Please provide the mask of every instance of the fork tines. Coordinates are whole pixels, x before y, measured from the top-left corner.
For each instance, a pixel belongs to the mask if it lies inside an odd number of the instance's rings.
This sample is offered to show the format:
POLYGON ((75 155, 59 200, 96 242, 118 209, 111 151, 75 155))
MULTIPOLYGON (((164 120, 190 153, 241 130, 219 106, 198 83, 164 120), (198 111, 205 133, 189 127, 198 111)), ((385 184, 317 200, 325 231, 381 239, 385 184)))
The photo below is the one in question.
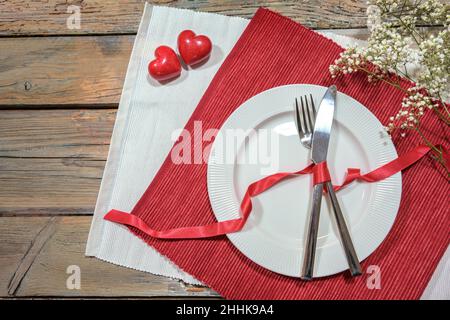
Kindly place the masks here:
POLYGON ((314 129, 315 116, 316 116, 315 108, 313 99, 311 93, 310 96, 310 102, 308 102, 308 99, 306 95, 301 97, 300 96, 301 112, 297 112, 299 113, 300 123, 300 127, 303 128, 304 132, 307 133, 312 133, 314 129))
MULTIPOLYGON (((316 113, 314 101, 311 93, 309 96, 309 102, 307 95, 301 96, 300 99, 300 108, 297 97, 295 100, 295 120, 298 132, 302 138, 308 138, 305 140, 310 140, 312 133, 313 133, 316 113)), ((307 144, 310 145, 310 141, 301 141, 307 144)))

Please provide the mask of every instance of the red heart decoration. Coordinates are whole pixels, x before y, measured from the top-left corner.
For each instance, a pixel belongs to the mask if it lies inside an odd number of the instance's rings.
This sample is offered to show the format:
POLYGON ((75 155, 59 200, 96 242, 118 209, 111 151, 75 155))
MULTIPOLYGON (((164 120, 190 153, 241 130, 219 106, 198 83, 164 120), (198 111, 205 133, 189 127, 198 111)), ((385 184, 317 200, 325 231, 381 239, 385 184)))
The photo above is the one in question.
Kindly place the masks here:
POLYGON ((179 34, 178 39, 178 49, 180 54, 184 61, 188 65, 194 65, 207 59, 211 52, 212 48, 212 44, 210 40, 207 36, 203 35, 197 35, 191 30, 184 30, 179 34))
POLYGON ((180 75, 181 71, 181 65, 178 59, 177 55, 174 50, 167 46, 160 46, 156 49, 154 54, 156 58, 149 63, 148 68, 150 75, 154 78, 159 81, 163 81, 171 79, 180 75))

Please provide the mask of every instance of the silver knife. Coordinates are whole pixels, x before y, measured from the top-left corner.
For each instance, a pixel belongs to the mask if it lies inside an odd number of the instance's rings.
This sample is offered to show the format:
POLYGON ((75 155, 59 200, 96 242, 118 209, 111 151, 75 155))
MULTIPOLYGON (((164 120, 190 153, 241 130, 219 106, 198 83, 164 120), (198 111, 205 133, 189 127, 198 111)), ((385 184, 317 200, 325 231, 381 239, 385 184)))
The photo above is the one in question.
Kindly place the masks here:
MULTIPOLYGON (((316 164, 326 161, 331 130, 333 121, 336 97, 337 90, 335 86, 330 86, 326 92, 320 104, 315 123, 312 140, 312 154, 311 159, 316 164)), ((302 279, 307 280, 311 280, 313 276, 315 255, 322 195, 324 186, 322 182, 313 187, 313 204, 311 212, 303 264, 302 273, 302 279)), ((353 276, 361 274, 361 268, 348 230, 331 182, 325 182, 326 186, 332 202, 334 214, 350 270, 353 276)))

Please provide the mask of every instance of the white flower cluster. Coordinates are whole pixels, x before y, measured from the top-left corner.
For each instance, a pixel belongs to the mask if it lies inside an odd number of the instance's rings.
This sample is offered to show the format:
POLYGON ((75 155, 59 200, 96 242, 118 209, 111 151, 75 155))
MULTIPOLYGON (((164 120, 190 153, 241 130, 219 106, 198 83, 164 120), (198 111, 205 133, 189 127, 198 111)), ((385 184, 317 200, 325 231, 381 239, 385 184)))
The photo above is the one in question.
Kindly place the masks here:
MULTIPOLYGON (((412 18, 414 22, 419 21, 429 24, 434 24, 438 25, 443 24, 449 19, 448 12, 448 5, 437 0, 369 0, 368 2, 369 6, 379 7, 379 16, 383 18, 389 18, 403 12, 402 18, 412 18)), ((373 12, 374 8, 370 10, 373 12)))
POLYGON ((332 77, 334 78, 341 74, 349 74, 360 70, 360 69, 365 67, 367 63, 366 59, 363 54, 363 50, 359 48, 355 47, 350 47, 341 53, 339 58, 335 61, 334 65, 330 65, 329 69, 332 77))
MULTIPOLYGON (((390 73, 394 73, 405 68, 406 63, 417 63, 419 56, 417 50, 412 49, 409 45, 410 40, 406 37, 402 37, 390 24, 383 24, 375 27, 369 40, 367 48, 350 47, 345 51, 341 53, 339 58, 329 68, 332 76, 335 77, 341 74, 348 74, 356 71, 360 71, 366 68, 369 62, 376 68, 371 70, 377 76, 386 76, 390 73)), ((369 74, 369 80, 374 80, 374 74, 369 74)))
POLYGON ((407 1, 399 0, 369 0, 366 2, 370 5, 371 5, 375 6, 381 9, 381 14, 391 13, 397 10, 400 6, 404 6, 408 4, 411 1, 405 0, 407 1))
POLYGON ((414 63, 417 57, 417 53, 410 46, 411 41, 409 37, 403 37, 390 23, 386 23, 379 26, 374 29, 368 42, 368 46, 365 51, 365 55, 368 60, 381 69, 390 72, 394 72, 405 65, 409 62, 414 63))
POLYGON ((426 0, 425 2, 419 3, 415 9, 416 11, 416 15, 420 17, 420 20, 426 23, 433 24, 448 24, 449 15, 448 10, 448 2, 447 6, 440 2, 435 0, 426 0))
MULTIPOLYGON (((398 128, 405 130, 415 128, 419 123, 420 119, 424 114, 427 109, 431 109, 435 106, 431 98, 427 95, 422 93, 420 88, 415 87, 408 89, 407 95, 403 99, 402 103, 401 108, 397 114, 389 119, 390 121, 386 128, 387 132, 391 132, 398 128)), ((402 136, 406 135, 402 131, 402 136)))
POLYGON ((360 48, 352 47, 343 52, 329 69, 332 77, 359 71, 365 72, 368 76, 369 81, 376 80, 382 80, 404 91, 405 95, 400 111, 390 119, 387 129, 391 132, 396 128, 405 129, 417 128, 425 111, 429 109, 436 109, 443 105, 445 110, 444 117, 449 117, 445 104, 449 96, 450 48, 450 4, 444 4, 436 0, 369 0, 368 15, 368 27, 371 32, 367 48, 360 48), (442 31, 435 35, 426 35, 415 26, 420 23, 435 24, 443 26, 442 31), (417 83, 415 87, 408 89, 399 81, 399 74, 417 83), (416 65, 414 76, 408 73, 408 66, 416 65))
POLYGON ((417 84, 422 87, 427 89, 428 93, 433 97, 445 101, 448 99, 450 90, 448 80, 450 64, 450 33, 448 29, 445 29, 436 36, 431 35, 429 38, 421 42, 419 46, 421 53, 421 71, 417 80, 417 84))

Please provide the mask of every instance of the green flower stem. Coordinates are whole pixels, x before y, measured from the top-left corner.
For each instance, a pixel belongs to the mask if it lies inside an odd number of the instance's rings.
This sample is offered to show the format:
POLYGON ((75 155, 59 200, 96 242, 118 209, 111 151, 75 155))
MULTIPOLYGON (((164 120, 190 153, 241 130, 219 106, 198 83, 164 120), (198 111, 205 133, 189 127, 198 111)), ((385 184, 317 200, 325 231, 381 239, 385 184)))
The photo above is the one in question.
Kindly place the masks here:
POLYGON ((381 76, 380 76, 373 72, 363 67, 359 67, 358 65, 357 69, 366 73, 374 77, 379 80, 384 82, 402 91, 407 94, 409 94, 408 90, 404 88, 398 83, 390 81, 387 79, 381 76))
POLYGON ((441 102, 441 103, 443 107, 443 108, 447 114, 447 117, 450 118, 450 113, 446 105, 446 104, 442 98, 440 94, 441 93, 438 93, 438 97, 441 102))
MULTIPOLYGON (((450 121, 443 113, 439 111, 437 107, 436 107, 432 108, 432 109, 438 117, 440 119, 448 126, 450 125, 450 121)), ((445 104, 442 105, 444 105, 444 109, 448 112, 447 107, 446 109, 445 104)))
MULTIPOLYGON (((406 94, 409 94, 408 90, 405 89, 398 83, 390 81, 389 80, 378 75, 363 67, 357 67, 358 69, 359 70, 364 72, 374 77, 379 80, 384 82, 402 91, 406 94)), ((435 108, 432 108, 433 112, 447 125, 450 125, 450 120, 443 114, 439 111, 437 107, 433 107, 435 108)), ((448 113, 448 109, 446 108, 445 103, 441 101, 443 106, 447 113, 448 113)))
POLYGON ((434 157, 433 158, 442 166, 445 171, 447 175, 447 178, 450 178, 450 173, 447 167, 443 154, 443 150, 439 148, 429 141, 422 132, 419 127, 420 126, 418 126, 413 129, 419 134, 419 135, 426 145, 431 148, 434 153, 434 157))

